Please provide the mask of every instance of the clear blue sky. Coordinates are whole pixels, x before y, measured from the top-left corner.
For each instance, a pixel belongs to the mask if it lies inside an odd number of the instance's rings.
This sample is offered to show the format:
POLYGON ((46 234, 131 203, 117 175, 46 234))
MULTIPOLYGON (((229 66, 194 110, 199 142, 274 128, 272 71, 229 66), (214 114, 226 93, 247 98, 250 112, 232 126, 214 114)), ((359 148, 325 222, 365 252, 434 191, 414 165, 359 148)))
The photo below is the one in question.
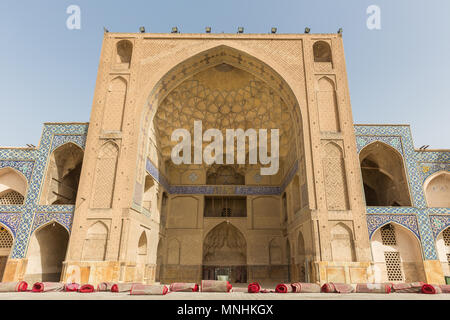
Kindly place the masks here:
POLYGON ((266 33, 275 25, 280 33, 302 33, 305 26, 310 26, 314 33, 330 33, 344 27, 344 41, 353 113, 355 123, 395 123, 411 125, 416 148, 428 143, 433 148, 450 148, 450 1, 446 0, 344 0, 290 0, 221 0, 118 1, 84 0, 38 0, 32 1, 0 0, 0 31, 2 42, 0 53, 0 109, 0 146, 23 146, 27 143, 37 144, 40 138, 43 122, 89 122, 104 26, 115 32, 137 32, 140 25, 145 26, 148 32, 169 32, 172 26, 178 26, 183 33, 204 32, 204 26, 211 26, 215 32, 235 33, 238 26, 244 26, 247 33, 266 33), (381 7, 381 30, 369 31, 366 26, 366 9, 371 3, 381 7), (66 29, 67 7, 73 3, 81 7, 81 30, 66 29))

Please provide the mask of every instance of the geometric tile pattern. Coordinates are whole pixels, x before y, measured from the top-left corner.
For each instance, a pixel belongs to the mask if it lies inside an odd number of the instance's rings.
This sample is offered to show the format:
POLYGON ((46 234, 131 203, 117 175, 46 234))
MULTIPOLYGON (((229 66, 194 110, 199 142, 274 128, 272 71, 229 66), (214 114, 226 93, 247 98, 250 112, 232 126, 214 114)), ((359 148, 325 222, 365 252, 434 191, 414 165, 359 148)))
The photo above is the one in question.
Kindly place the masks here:
POLYGON ((356 140, 358 153, 366 146, 372 142, 379 141, 389 145, 396 149, 402 155, 406 169, 409 188, 412 198, 412 207, 367 207, 367 219, 369 226, 369 235, 372 236, 373 231, 377 229, 381 220, 388 222, 389 221, 401 220, 406 222, 405 218, 399 218, 400 215, 410 214, 415 217, 416 225, 409 223, 402 224, 414 233, 421 241, 423 251, 425 259, 432 260, 437 259, 437 255, 434 241, 436 226, 432 224, 441 221, 447 221, 447 218, 431 218, 430 213, 437 213, 445 215, 450 215, 450 208, 427 208, 425 198, 423 187, 423 183, 428 176, 440 170, 449 170, 450 165, 450 152, 425 152, 415 151, 411 135, 410 127, 406 125, 355 125, 356 140))
POLYGON ((444 230, 448 227, 450 226, 450 215, 430 215, 430 219, 434 237, 437 238, 438 235, 444 230))
POLYGON ((381 227, 391 222, 397 223, 403 226, 413 232, 420 241, 421 238, 417 221, 416 215, 398 214, 387 215, 387 214, 369 214, 366 216, 367 220, 369 234, 369 238, 371 239, 375 231, 381 227))
POLYGON ((0 168, 4 168, 8 167, 14 169, 23 174, 26 178, 28 182, 31 180, 31 177, 34 165, 34 161, 26 160, 28 161, 14 160, 0 160, 0 168))
POLYGON ((38 148, 4 148, 0 149, 0 167, 10 167, 15 169, 24 174, 28 181, 28 188, 25 200, 23 205, 7 206, 0 206, 0 222, 9 228, 15 237, 11 254, 11 258, 21 258, 25 257, 29 241, 29 237, 36 228, 51 221, 55 221, 61 224, 70 232, 73 216, 74 206, 51 205, 47 206, 38 205, 42 182, 46 172, 47 162, 52 151, 63 144, 71 142, 84 149, 88 127, 88 123, 76 123, 56 124, 45 124, 40 142, 38 148))
POLYGON ((162 185, 169 194, 192 194, 215 195, 281 195, 284 190, 293 178, 298 169, 298 162, 296 161, 284 179, 281 186, 257 186, 235 185, 192 185, 188 186, 184 185, 169 185, 167 178, 157 169, 149 159, 147 159, 146 170, 158 183, 162 185))

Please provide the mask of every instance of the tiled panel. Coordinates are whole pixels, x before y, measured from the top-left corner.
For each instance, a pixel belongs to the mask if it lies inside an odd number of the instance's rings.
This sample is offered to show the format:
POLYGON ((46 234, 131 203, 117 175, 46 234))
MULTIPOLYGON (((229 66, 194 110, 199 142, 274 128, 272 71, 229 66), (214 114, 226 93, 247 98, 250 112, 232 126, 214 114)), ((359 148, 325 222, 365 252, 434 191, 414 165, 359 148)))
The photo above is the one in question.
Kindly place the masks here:
MULTIPOLYGON (((358 154, 365 146, 376 141, 379 141, 387 144, 398 150, 403 157, 407 173, 409 187, 412 197, 413 207, 367 207, 367 218, 370 237, 371 235, 380 226, 390 221, 400 223, 413 232, 421 241, 424 255, 426 259, 432 260, 437 259, 434 236, 436 227, 433 224, 436 218, 431 219, 430 214, 433 213, 449 214, 450 208, 427 208, 423 188, 423 183, 427 177, 435 172, 442 170, 449 170, 449 166, 450 152, 417 152, 414 147, 409 126, 403 125, 356 125, 355 130, 358 154)), ((442 221, 447 219, 439 218, 442 221)))
POLYGON ((28 181, 28 188, 26 197, 23 205, 19 206, 0 206, 0 221, 10 228, 15 237, 14 245, 12 249, 11 258, 25 258, 30 236, 34 230, 51 221, 56 221, 62 225, 70 231, 73 216, 74 206, 42 206, 38 205, 38 201, 42 183, 45 174, 48 158, 52 151, 58 147, 66 143, 73 143, 84 149, 85 145, 88 124, 77 124, 70 123, 66 124, 45 124, 39 146, 35 149, 23 148, 8 148, 0 149, 0 167, 10 167, 15 169, 24 174, 28 181))

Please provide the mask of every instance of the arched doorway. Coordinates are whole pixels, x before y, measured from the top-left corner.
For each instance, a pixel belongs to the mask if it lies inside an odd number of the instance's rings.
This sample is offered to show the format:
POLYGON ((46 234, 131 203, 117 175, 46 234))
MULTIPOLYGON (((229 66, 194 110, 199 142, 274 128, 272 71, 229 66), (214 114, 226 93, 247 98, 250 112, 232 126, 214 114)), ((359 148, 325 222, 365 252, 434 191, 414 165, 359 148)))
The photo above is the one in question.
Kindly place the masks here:
POLYGON ((27 255, 28 262, 25 277, 25 281, 33 282, 44 281, 60 281, 63 261, 65 260, 66 253, 69 237, 68 231, 57 222, 52 222, 36 230, 31 237, 27 255))
POLYGON ((373 259, 375 267, 375 282, 405 282, 426 281, 423 263, 421 246, 419 240, 411 231, 400 225, 395 223, 390 223, 381 227, 372 235, 371 244, 373 259))
POLYGON ((203 249, 203 279, 218 279, 222 276, 228 277, 230 282, 243 283, 247 281, 247 247, 245 238, 239 230, 230 223, 223 222, 212 229, 207 235, 204 240, 203 249))
POLYGON ((0 224, 0 281, 1 283, 3 277, 7 261, 13 244, 13 237, 9 230, 0 224))
POLYGON ((411 206, 411 200, 409 190, 407 177, 406 176, 403 158, 399 152, 393 148, 381 142, 374 142, 365 147, 361 150, 359 155, 365 195, 367 206, 411 206))

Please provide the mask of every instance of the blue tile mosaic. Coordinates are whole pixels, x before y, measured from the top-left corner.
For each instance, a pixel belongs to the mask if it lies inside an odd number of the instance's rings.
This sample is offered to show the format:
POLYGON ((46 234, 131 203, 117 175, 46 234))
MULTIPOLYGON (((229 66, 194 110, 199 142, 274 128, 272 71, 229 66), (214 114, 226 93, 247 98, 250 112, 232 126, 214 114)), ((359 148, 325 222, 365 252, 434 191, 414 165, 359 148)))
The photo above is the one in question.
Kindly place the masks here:
POLYGON ((170 185, 166 177, 161 173, 159 171, 149 159, 147 159, 146 168, 147 172, 159 183, 164 187, 169 194, 192 194, 215 195, 281 195, 281 194, 297 172, 298 168, 298 162, 295 162, 284 179, 281 186, 249 186, 241 185, 243 186, 211 185, 170 185))
POLYGON ((14 242, 11 254, 11 258, 24 258, 26 255, 29 239, 33 231, 45 224, 52 221, 58 222, 70 231, 73 215, 74 207, 57 205, 53 206, 42 206, 38 204, 42 183, 45 173, 49 156, 53 150, 66 143, 73 143, 84 149, 88 127, 88 123, 73 123, 61 124, 45 124, 39 146, 36 148, 0 148, 0 167, 10 167, 24 174, 28 181, 28 189, 23 205, 19 206, 0 206, 0 221, 12 230, 14 237, 14 242))
POLYGON ((365 147, 371 143, 378 141, 393 147, 402 155, 404 162, 407 175, 408 183, 412 198, 413 207, 367 207, 367 218, 370 237, 379 226, 381 222, 386 223, 391 219, 390 221, 400 223, 413 232, 421 241, 422 246, 425 259, 433 260, 437 259, 437 255, 435 247, 433 220, 430 220, 429 214, 433 212, 439 212, 443 214, 449 214, 449 208, 426 208, 425 194, 423 188, 423 184, 427 177, 439 170, 449 170, 450 151, 430 151, 423 152, 415 150, 409 126, 405 125, 355 125, 356 140, 358 153, 365 147), (415 217, 415 225, 412 218, 405 219, 407 213, 411 217, 415 217))

